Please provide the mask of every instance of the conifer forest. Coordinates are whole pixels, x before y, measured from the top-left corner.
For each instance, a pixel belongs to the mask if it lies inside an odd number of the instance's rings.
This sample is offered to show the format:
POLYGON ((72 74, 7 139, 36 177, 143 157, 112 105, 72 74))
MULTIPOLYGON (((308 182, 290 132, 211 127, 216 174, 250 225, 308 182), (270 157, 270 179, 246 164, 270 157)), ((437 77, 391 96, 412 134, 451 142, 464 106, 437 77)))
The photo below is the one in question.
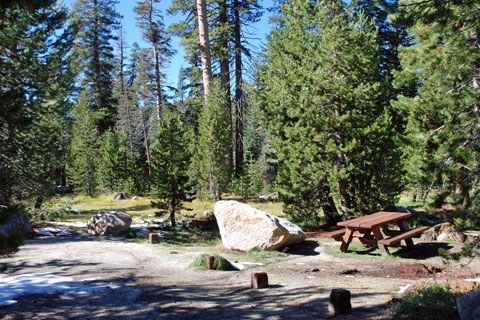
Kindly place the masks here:
POLYGON ((158 0, 137 0, 132 15, 144 40, 141 44, 128 42, 129 28, 125 28, 115 0, 76 0, 71 7, 55 0, 5 0, 0 2, 0 205, 9 206, 28 199, 38 206, 61 190, 90 195, 116 192, 152 196, 152 206, 174 219, 174 212, 193 199, 251 198, 276 192, 286 214, 293 220, 333 224, 343 219, 392 208, 405 193, 426 207, 439 208, 448 203, 474 213, 480 208, 480 0, 275 0, 267 6, 260 0, 172 0, 168 8, 158 0), (165 79, 173 55, 180 49, 172 44, 173 37, 178 37, 184 54, 176 86, 169 85, 165 79), (268 37, 259 48, 252 44, 255 34, 250 27, 267 14, 270 18, 268 37), (165 17, 174 15, 176 23, 165 23, 165 17))

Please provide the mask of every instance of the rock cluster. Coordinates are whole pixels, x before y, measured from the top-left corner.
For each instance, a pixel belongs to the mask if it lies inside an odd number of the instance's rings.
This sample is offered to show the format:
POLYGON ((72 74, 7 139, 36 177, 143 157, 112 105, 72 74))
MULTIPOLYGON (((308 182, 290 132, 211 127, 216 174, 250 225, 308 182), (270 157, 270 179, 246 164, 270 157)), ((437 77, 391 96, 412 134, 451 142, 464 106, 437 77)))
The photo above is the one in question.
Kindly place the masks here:
POLYGON ((306 237, 305 233, 295 224, 286 220, 256 209, 246 204, 235 201, 218 201, 214 207, 214 213, 216 218, 223 244, 228 249, 244 251, 249 251, 253 249, 268 250, 274 250, 283 247, 303 242, 306 237))

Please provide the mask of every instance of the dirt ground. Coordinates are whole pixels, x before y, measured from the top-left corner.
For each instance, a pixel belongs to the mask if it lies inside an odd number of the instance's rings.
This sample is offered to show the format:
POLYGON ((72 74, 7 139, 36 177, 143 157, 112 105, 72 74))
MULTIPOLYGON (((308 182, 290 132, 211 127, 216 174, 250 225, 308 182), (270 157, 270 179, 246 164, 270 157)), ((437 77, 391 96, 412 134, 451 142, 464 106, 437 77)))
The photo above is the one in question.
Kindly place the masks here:
POLYGON ((7 268, 6 273, 10 276, 29 273, 54 273, 61 276, 71 276, 77 281, 94 278, 99 281, 117 284, 115 288, 88 294, 66 295, 57 293, 48 295, 32 294, 21 296, 16 304, 0 307, 0 318, 9 319, 244 319, 386 319, 388 303, 406 285, 419 286, 447 281, 452 284, 467 278, 478 278, 480 274, 479 261, 474 262, 465 267, 459 265, 446 267, 437 256, 437 247, 451 244, 421 244, 406 258, 379 258, 367 252, 359 257, 339 256, 326 253, 328 249, 339 244, 333 241, 316 238, 310 238, 302 244, 288 249, 284 255, 275 255, 259 260, 264 265, 246 264, 244 271, 199 271, 188 266, 199 253, 218 253, 240 263, 252 262, 252 255, 226 250, 219 245, 206 247, 155 245, 123 238, 77 235, 62 238, 28 240, 15 255, 0 260, 7 268), (330 291, 335 287, 351 290, 352 315, 329 317, 327 308, 330 291), (250 288, 250 278, 253 271, 264 271, 268 273, 269 288, 255 290, 250 288))

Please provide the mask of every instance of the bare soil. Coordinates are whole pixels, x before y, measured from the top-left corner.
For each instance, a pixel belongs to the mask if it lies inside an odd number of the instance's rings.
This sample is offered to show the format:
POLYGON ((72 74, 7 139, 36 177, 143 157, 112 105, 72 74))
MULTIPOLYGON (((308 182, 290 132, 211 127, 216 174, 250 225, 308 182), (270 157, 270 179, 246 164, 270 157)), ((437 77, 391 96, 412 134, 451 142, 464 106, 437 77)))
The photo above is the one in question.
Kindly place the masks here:
POLYGON ((15 255, 0 260, 7 268, 6 273, 13 275, 29 273, 54 273, 58 275, 70 276, 77 280, 96 278, 100 281, 117 284, 118 288, 89 294, 67 295, 58 294, 44 295, 25 295, 17 299, 18 303, 0 308, 0 318, 9 319, 315 319, 386 319, 390 317, 386 311, 391 300, 399 295, 400 288, 407 285, 415 287, 441 282, 457 283, 467 278, 477 278, 480 274, 480 265, 477 260, 467 266, 459 265, 445 266, 436 254, 439 246, 455 246, 451 244, 422 244, 403 258, 380 258, 366 251, 358 257, 332 255, 329 249, 339 244, 333 241, 316 238, 310 238, 302 244, 287 249, 285 254, 280 256, 275 254, 263 259, 255 259, 252 255, 228 250, 220 246, 183 246, 161 243, 153 245, 123 238, 75 235, 69 237, 50 239, 30 239, 15 255), (246 264, 244 271, 200 271, 189 266, 195 257, 203 253, 219 253, 228 258, 240 262, 260 262, 264 265, 246 264), (335 287, 351 290, 352 315, 334 317, 329 316, 327 307, 330 291, 335 287), (269 288, 255 290, 250 288, 251 272, 264 271, 268 274, 269 288))

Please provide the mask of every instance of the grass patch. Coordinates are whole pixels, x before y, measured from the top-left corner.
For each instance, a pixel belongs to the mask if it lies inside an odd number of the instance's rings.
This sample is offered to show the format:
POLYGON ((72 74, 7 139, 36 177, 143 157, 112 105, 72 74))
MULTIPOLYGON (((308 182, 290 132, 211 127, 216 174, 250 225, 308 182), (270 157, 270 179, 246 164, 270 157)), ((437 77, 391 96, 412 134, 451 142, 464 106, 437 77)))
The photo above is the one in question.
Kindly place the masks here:
POLYGON ((361 244, 351 243, 348 248, 348 252, 340 252, 340 245, 336 245, 326 249, 326 253, 334 256, 343 257, 348 257, 360 259, 392 259, 399 258, 398 256, 394 255, 397 251, 393 252, 396 248, 389 247, 389 252, 390 250, 391 255, 385 256, 382 255, 378 247, 369 246, 365 247, 361 244))
POLYGON ((272 250, 261 250, 255 249, 248 252, 250 255, 259 260, 270 259, 274 259, 287 256, 285 255, 287 254, 278 251, 272 250))
POLYGON ((165 243, 170 245, 189 246, 214 246, 220 241, 220 237, 218 231, 199 231, 173 231, 164 233, 163 241, 160 243, 165 243))
POLYGON ((453 292, 450 287, 439 285, 434 285, 427 287, 423 287, 416 290, 407 291, 400 301, 392 303, 392 305, 389 309, 389 313, 393 315, 395 319, 406 319, 443 320, 441 319, 449 320, 460 319, 457 308, 456 299, 466 293, 464 292, 453 292))
MULTIPOLYGON (((233 268, 229 261, 223 257, 217 254, 212 255, 215 257, 213 264, 213 270, 226 271, 233 270, 233 268)), ((194 259, 190 266, 201 270, 207 270, 208 268, 208 264, 207 260, 208 254, 203 253, 201 255, 194 259)))

